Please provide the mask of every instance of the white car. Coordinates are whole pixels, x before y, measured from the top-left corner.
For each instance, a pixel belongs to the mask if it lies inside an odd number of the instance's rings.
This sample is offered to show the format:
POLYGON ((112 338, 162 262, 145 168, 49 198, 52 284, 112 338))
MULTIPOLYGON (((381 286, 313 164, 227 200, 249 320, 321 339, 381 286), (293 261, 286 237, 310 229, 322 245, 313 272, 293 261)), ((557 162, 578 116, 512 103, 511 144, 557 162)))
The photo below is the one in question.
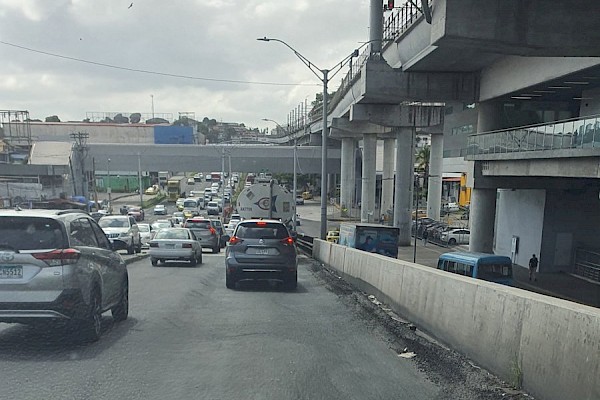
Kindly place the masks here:
POLYGON ((161 204, 156 204, 153 211, 154 215, 166 215, 167 213, 165 205, 161 204))
POLYGON ((210 215, 218 215, 220 211, 220 207, 218 203, 214 201, 209 201, 206 207, 207 214, 210 215))
POLYGON ((128 254, 140 253, 142 246, 141 236, 135 219, 131 216, 116 216, 110 215, 100 218, 98 223, 103 230, 107 237, 113 245, 115 250, 120 249, 126 249, 128 254))
POLYGON ((450 245, 465 244, 469 244, 470 234, 470 229, 457 228, 459 229, 452 229, 442 232, 440 236, 441 241, 450 245))
POLYGON ((192 266, 202 262, 202 247, 194 234, 190 229, 184 228, 164 228, 157 232, 153 239, 149 242, 149 252, 152 266, 157 266, 159 262, 164 262, 168 260, 185 261, 189 261, 192 266))
POLYGON ((455 202, 448 202, 444 207, 444 211, 451 212, 456 212, 460 210, 459 205, 455 202))
POLYGON ((143 248, 148 248, 148 244, 152 237, 155 232, 152 230, 150 224, 144 223, 139 223, 141 224, 137 224, 140 234, 143 248))

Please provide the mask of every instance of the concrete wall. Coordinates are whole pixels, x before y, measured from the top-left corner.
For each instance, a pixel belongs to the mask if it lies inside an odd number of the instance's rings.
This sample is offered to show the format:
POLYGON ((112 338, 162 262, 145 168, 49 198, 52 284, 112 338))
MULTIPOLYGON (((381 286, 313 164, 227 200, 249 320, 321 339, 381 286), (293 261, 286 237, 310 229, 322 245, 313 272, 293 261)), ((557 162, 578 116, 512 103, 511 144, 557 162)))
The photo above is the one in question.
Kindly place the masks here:
POLYGON ((495 254, 511 256, 512 235, 519 237, 519 252, 512 261, 516 264, 527 267, 529 258, 535 253, 540 260, 540 272, 549 272, 550 263, 546 262, 547 254, 540 253, 544 226, 544 217, 546 202, 546 190, 512 190, 507 189, 498 191, 495 240, 495 254))
POLYGON ((416 324, 418 328, 427 331, 509 382, 518 377, 513 368, 518 365, 522 372, 523 387, 537 397, 549 400, 576 399, 600 399, 600 311, 594 308, 513 288, 451 274, 415 264, 376 255, 315 239, 313 257, 338 271, 364 290, 379 295, 400 313, 416 324))
POLYGON ((598 248, 600 233, 600 202, 597 189, 577 189, 575 190, 547 190, 544 224, 542 240, 543 245, 540 265, 543 271, 570 271, 575 247, 598 248))
POLYGON ((124 125, 114 124, 72 123, 40 123, 30 122, 31 133, 33 141, 74 141, 70 137, 70 133, 85 132, 89 133, 88 143, 129 143, 150 144, 154 144, 154 126, 150 125, 122 124, 124 125))

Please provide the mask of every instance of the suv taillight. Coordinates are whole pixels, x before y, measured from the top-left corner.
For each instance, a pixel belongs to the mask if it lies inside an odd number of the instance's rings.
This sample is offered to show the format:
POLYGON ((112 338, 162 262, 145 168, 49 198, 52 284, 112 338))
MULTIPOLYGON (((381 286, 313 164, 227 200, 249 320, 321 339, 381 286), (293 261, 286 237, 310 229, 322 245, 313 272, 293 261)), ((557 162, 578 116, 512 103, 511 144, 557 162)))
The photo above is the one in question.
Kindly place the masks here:
POLYGON ((40 253, 33 253, 32 256, 37 259, 43 261, 50 266, 57 266, 73 264, 77 263, 80 257, 81 253, 75 249, 70 248, 68 249, 58 249, 50 252, 40 253))
POLYGON ((238 237, 234 236, 232 236, 229 241, 230 246, 231 245, 234 245, 239 244, 243 242, 243 240, 238 237))
POLYGON ((192 248, 192 244, 190 243, 183 243, 182 246, 182 248, 192 248))
POLYGON ((293 245, 294 243, 294 239, 292 237, 288 237, 284 239, 281 242, 287 245, 293 245))
POLYGON ((216 230, 212 227, 209 228, 211 234, 214 235, 216 235, 216 230))

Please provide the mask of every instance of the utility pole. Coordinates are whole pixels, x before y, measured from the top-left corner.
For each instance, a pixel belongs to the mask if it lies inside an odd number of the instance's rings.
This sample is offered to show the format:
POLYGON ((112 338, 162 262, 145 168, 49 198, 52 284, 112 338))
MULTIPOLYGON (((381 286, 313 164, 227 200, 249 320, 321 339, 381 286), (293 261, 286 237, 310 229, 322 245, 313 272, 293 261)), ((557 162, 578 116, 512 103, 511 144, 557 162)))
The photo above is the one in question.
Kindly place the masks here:
MULTIPOLYGON (((76 150, 79 163, 79 170, 81 177, 81 195, 87 197, 88 192, 86 175, 85 170, 85 159, 87 156, 88 147, 87 146, 87 141, 89 137, 89 134, 84 132, 79 132, 75 133, 71 133, 70 136, 75 142, 75 150, 76 150)), ((77 186, 74 181, 74 186, 76 189, 77 186)), ((75 182, 75 175, 73 178, 75 182)))
POLYGON ((95 175, 96 173, 96 169, 95 158, 92 158, 92 186, 94 194, 94 199, 96 206, 98 209, 99 211, 98 202, 98 198, 95 175))
POLYGON ((139 188, 140 204, 140 208, 144 209, 143 208, 143 191, 142 184, 141 165, 141 155, 138 151, 137 155, 138 159, 138 184, 139 188))

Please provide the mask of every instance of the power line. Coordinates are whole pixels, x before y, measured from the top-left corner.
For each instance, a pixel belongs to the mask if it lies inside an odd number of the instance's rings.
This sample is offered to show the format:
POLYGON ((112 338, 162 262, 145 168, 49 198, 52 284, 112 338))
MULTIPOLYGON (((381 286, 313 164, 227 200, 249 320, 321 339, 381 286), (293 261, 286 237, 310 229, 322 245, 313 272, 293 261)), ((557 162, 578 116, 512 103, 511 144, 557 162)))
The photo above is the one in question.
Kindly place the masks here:
POLYGON ((3 41, 0 41, 1 44, 32 52, 49 56, 92 65, 132 72, 176 78, 185 79, 205 81, 227 83, 250 84, 257 85, 280 86, 320 86, 320 84, 294 83, 287 83, 265 82, 223 79, 200 77, 168 73, 142 69, 125 67, 121 66, 104 63, 68 56, 48 52, 27 47, 3 41))

